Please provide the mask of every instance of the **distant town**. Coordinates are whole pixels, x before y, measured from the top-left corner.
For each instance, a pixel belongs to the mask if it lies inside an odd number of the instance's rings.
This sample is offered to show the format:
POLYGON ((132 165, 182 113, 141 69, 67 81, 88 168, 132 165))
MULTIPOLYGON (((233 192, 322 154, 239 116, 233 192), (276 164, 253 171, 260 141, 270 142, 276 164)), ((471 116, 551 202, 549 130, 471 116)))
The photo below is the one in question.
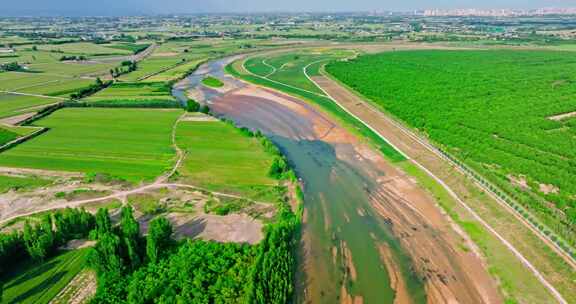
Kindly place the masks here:
POLYGON ((486 9, 469 8, 465 9, 428 9, 423 12, 423 16, 473 16, 496 17, 508 17, 531 16, 560 15, 576 15, 576 8, 550 8, 528 9, 486 9))

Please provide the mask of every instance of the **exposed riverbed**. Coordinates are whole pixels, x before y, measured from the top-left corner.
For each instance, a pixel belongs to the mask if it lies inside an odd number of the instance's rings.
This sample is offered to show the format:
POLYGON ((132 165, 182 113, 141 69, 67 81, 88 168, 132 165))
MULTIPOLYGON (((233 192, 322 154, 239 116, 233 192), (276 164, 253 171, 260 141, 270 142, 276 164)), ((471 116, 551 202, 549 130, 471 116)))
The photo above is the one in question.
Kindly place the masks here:
POLYGON ((225 75, 223 69, 234 57, 207 63, 186 79, 175 86, 174 95, 180 98, 190 96, 203 103, 208 103, 214 113, 235 121, 239 125, 261 131, 272 139, 284 152, 304 185, 305 211, 297 286, 297 303, 441 303, 456 301, 463 303, 500 303, 493 283, 482 267, 479 259, 472 253, 459 252, 456 243, 460 241, 434 203, 432 198, 404 173, 393 167, 377 152, 313 107, 304 102, 270 90, 246 84, 225 75), (208 74, 225 80, 226 88, 216 90, 202 86, 200 81, 208 74))

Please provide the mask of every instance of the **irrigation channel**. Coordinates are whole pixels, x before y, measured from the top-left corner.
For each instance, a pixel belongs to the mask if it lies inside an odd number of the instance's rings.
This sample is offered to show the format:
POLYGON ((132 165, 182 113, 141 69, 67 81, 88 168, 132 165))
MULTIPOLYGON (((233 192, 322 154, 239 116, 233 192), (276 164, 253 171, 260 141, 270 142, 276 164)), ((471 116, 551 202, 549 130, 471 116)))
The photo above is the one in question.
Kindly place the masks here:
POLYGON ((282 149, 304 185, 305 211, 296 283, 296 303, 445 303, 453 301, 464 303, 497 303, 501 302, 493 282, 472 250, 457 249, 465 241, 451 229, 445 218, 435 206, 431 197, 410 178, 394 167, 376 151, 314 107, 300 100, 263 88, 241 82, 224 74, 224 66, 238 58, 233 57, 205 63, 192 75, 175 85, 173 95, 183 100, 188 96, 208 105, 214 113, 235 121, 238 125, 261 131, 282 149), (223 80, 226 84, 224 88, 212 89, 201 85, 201 81, 208 74, 223 80))

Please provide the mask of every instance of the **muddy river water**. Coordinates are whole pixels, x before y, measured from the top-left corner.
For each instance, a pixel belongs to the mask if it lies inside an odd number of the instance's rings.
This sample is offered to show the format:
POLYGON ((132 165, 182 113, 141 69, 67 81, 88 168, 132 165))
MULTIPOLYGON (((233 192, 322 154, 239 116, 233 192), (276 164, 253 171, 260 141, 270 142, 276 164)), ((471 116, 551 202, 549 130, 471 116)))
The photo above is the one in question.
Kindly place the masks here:
POLYGON ((228 58, 207 63, 174 87, 174 95, 183 99, 188 95, 199 101, 208 103, 215 114, 235 121, 238 125, 262 131, 282 149, 304 185, 305 210, 296 293, 298 303, 444 303, 452 301, 463 303, 500 303, 493 283, 482 267, 481 261, 472 253, 458 251, 455 244, 463 241, 452 229, 426 192, 420 189, 412 179, 391 165, 374 150, 312 106, 300 100, 266 89, 247 84, 225 75, 223 68, 235 58, 228 58), (217 90, 203 87, 201 81, 208 73, 225 81, 225 87, 217 90))

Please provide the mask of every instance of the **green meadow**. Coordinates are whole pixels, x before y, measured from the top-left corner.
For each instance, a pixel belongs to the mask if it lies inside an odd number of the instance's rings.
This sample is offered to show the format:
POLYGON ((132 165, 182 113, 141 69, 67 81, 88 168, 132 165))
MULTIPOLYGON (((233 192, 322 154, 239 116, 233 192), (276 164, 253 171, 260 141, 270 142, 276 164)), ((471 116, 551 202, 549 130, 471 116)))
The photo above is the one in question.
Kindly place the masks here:
POLYGON ((191 184, 206 188, 213 191, 227 191, 251 197, 255 196, 257 192, 276 186, 278 182, 267 175, 274 157, 265 152, 258 139, 248 137, 235 128, 220 121, 182 121, 178 126, 176 140, 178 146, 186 152, 186 158, 178 173, 182 180, 191 184))
POLYGON ((14 176, 0 175, 0 193, 4 193, 10 190, 30 189, 45 186, 50 184, 50 181, 48 180, 32 177, 24 177, 14 176))
POLYGON ((171 89, 167 84, 159 82, 133 83, 117 82, 111 86, 85 99, 86 101, 93 102, 97 101, 120 100, 124 101, 128 100, 130 101, 153 100, 166 100, 173 101, 174 99, 171 94, 171 89))
POLYGON ((97 44, 86 42, 80 42, 76 43, 57 44, 51 45, 41 45, 37 48, 42 51, 59 52, 70 54, 87 55, 94 55, 98 56, 107 55, 128 55, 132 54, 132 51, 128 49, 116 47, 110 47, 105 44, 97 44))
POLYGON ((27 96, 17 95, 12 94, 0 93, 0 118, 3 118, 15 115, 23 114, 36 111, 39 107, 58 102, 60 101, 56 99, 31 96, 27 96))
POLYGON ((214 88, 219 88, 224 86, 224 83, 220 80, 214 77, 210 76, 208 76, 202 80, 202 83, 206 86, 214 88))
POLYGON ((16 273, 8 274, 2 278, 4 285, 4 289, 2 303, 31 303, 40 304, 49 303, 85 266, 88 249, 83 249, 64 252, 40 264, 30 262, 26 265, 23 265, 16 273))
POLYGON ((153 179, 169 169, 173 162, 175 154, 171 145, 171 129, 181 111, 177 110, 118 109, 92 108, 67 108, 57 111, 48 117, 36 122, 35 125, 50 128, 47 132, 0 154, 0 166, 102 174, 106 174, 124 179, 131 182, 148 181, 153 179))

